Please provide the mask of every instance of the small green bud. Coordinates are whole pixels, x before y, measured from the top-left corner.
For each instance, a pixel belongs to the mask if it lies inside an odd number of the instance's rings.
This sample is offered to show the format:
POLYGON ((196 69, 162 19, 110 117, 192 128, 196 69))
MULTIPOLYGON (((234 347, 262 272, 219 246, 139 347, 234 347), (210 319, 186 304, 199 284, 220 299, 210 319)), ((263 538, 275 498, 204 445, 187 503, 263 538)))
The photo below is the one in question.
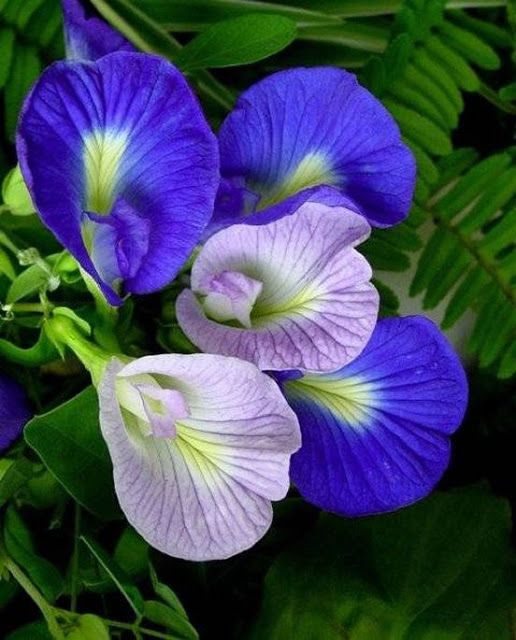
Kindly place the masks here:
POLYGON ((10 171, 5 178, 2 185, 2 195, 3 201, 9 210, 14 215, 21 216, 30 215, 35 213, 35 208, 32 202, 31 197, 27 188, 18 165, 10 171))

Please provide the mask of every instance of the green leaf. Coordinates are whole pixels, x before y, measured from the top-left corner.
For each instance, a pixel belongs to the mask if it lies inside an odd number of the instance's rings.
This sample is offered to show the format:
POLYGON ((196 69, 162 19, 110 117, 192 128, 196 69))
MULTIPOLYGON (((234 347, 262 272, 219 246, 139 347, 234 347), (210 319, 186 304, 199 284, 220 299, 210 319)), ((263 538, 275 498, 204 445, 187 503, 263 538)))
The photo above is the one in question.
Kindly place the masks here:
POLYGON ((215 24, 204 31, 186 45, 177 56, 175 60, 176 64, 185 71, 249 64, 268 57, 280 51, 290 44, 296 37, 296 25, 292 20, 276 15, 252 15, 227 20, 215 24))
POLYGON ((43 4, 44 0, 24 0, 24 2, 20 4, 20 8, 16 18, 16 24, 18 28, 22 31, 26 26, 32 16, 39 7, 43 4))
POLYGON ((5 250, 0 247, 0 275, 5 275, 12 282, 16 277, 16 273, 13 267, 9 256, 5 250))
POLYGON ((457 85, 467 91, 477 91, 480 87, 480 80, 474 71, 464 59, 452 48, 446 45, 439 37, 435 36, 426 41, 425 45, 428 51, 453 79, 457 85))
POLYGON ((4 505, 14 494, 32 478, 34 472, 32 463, 24 457, 20 457, 15 460, 4 459, 0 461, 0 507, 4 505))
POLYGON ((133 528, 128 526, 124 530, 117 543, 114 554, 114 559, 118 566, 131 578, 141 578, 146 572, 148 567, 149 557, 149 546, 143 539, 133 528))
POLYGON ((143 600, 139 592, 135 587, 131 585, 129 579, 116 563, 97 542, 88 536, 80 536, 80 538, 98 562, 102 568, 109 576, 120 592, 124 597, 137 617, 143 613, 143 600))
POLYGON ((8 304, 12 304, 37 292, 42 289, 47 285, 49 278, 48 272, 38 264, 33 264, 19 274, 12 283, 8 291, 6 300, 8 304))
POLYGON ((175 593, 166 585, 160 582, 156 573, 152 565, 149 565, 150 575, 154 591, 166 604, 187 619, 187 613, 175 593))
POLYGON ((17 629, 6 636, 5 640, 52 640, 52 637, 44 620, 39 622, 32 622, 17 629))
POLYGON ((26 441, 38 454, 47 467, 70 494, 82 505, 100 518, 108 520, 120 517, 120 511, 114 493, 112 474, 112 466, 106 446, 100 432, 97 394, 93 387, 89 387, 72 399, 48 413, 33 418, 27 425, 24 432, 26 441))
POLYGON ((474 34, 460 27, 453 25, 449 22, 445 22, 440 26, 440 31, 446 42, 465 58, 485 69, 492 70, 499 68, 500 64, 500 59, 496 52, 480 38, 474 34))
POLYGON ((414 142, 424 150, 435 155, 448 155, 452 150, 451 142, 447 135, 433 123, 412 109, 403 106, 390 99, 387 98, 383 100, 384 104, 398 122, 405 136, 414 142))
POLYGON ((144 612, 144 618, 171 631, 179 637, 188 640, 195 640, 199 637, 196 631, 185 617, 184 617, 174 609, 158 601, 151 600, 145 601, 144 612))
POLYGON ((31 580, 38 588, 49 602, 54 602, 61 593, 63 585, 63 579, 56 568, 49 562, 36 554, 29 530, 16 510, 11 505, 5 513, 4 526, 4 537, 5 547, 9 555, 28 575, 31 580))
POLYGON ((250 636, 252 640, 280 638, 339 640, 394 640, 511 640, 510 618, 507 614, 516 601, 515 583, 509 573, 509 565, 513 558, 510 543, 510 516, 507 503, 475 487, 437 495, 396 513, 364 519, 348 520, 322 513, 314 530, 275 561, 266 578, 264 605, 250 636))

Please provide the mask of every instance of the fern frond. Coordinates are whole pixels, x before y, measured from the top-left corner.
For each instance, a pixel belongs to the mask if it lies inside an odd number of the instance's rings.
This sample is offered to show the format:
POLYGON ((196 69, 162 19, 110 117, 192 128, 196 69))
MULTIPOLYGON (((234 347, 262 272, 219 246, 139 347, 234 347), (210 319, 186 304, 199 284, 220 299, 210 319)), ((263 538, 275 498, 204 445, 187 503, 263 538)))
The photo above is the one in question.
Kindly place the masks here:
POLYGON ((457 168, 464 170, 465 160, 471 163, 471 154, 461 150, 446 159, 437 189, 427 202, 425 208, 435 225, 435 230, 420 257, 411 288, 411 296, 424 292, 423 307, 429 309, 433 308, 445 298, 449 297, 442 325, 449 329, 469 308, 476 312, 476 322, 467 347, 476 356, 481 367, 496 365, 499 377, 509 377, 516 372, 516 355, 511 345, 516 335, 516 235, 516 167, 512 150, 484 159, 458 175, 457 168))

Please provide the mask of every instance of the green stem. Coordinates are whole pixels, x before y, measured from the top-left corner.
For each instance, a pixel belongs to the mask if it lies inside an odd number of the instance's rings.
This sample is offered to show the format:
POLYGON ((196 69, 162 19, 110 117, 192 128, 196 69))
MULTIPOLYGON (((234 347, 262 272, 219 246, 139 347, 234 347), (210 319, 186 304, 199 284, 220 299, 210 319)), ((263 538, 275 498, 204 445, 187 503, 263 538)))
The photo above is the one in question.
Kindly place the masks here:
POLYGON ((17 256, 19 252, 19 248, 12 242, 5 232, 0 231, 0 244, 7 248, 8 249, 16 256, 17 256))
POLYGON ((504 100, 492 89, 488 86, 486 84, 482 83, 479 89, 478 93, 492 104, 502 111, 512 115, 516 115, 516 106, 514 106, 510 103, 504 100))
POLYGON ((103 618, 103 620, 108 626, 124 630, 130 631, 134 634, 141 633, 150 637, 157 638, 164 640, 173 640, 174 636, 169 634, 165 633, 142 627, 137 624, 124 623, 116 621, 103 618))
POLYGON ((74 504, 74 536, 73 551, 71 567, 71 603, 70 605, 71 611, 75 613, 77 608, 78 575, 79 565, 79 543, 81 523, 81 507, 76 501, 74 504))
POLYGON ((14 303, 10 305, 13 312, 18 312, 41 313, 47 313, 52 308, 52 304, 32 303, 14 303))
POLYGON ((68 347, 77 357, 89 372, 91 376, 94 386, 98 386, 100 380, 107 365, 113 356, 116 355, 122 359, 128 359, 120 354, 111 353, 104 350, 89 340, 72 320, 62 315, 55 315, 48 319, 45 327, 50 337, 55 343, 68 347))
POLYGON ((31 348, 21 348, 4 339, 0 339, 0 355, 9 361, 29 367, 38 367, 58 359, 59 356, 55 348, 50 342, 45 334, 42 332, 37 342, 31 348))
POLYGON ((55 610, 46 600, 37 588, 33 584, 25 574, 11 558, 6 553, 0 542, 0 556, 3 565, 20 586, 33 601, 42 613, 52 637, 58 640, 64 639, 64 635, 56 619, 55 610))

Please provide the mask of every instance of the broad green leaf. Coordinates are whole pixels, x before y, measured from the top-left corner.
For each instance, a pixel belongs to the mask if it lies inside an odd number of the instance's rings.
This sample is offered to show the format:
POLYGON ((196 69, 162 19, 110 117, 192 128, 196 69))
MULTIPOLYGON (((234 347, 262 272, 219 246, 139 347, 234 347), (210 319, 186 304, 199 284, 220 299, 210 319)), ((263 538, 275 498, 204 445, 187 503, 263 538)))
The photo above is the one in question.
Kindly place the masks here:
POLYGON ((129 579, 117 564, 97 542, 90 537, 84 535, 80 538, 85 545, 98 562, 102 568, 108 575, 133 610, 136 616, 138 616, 143 613, 143 600, 137 588, 130 584, 129 579))
POLYGON ((281 638, 341 640, 511 640, 509 611, 516 601, 516 586, 509 572, 514 559, 510 544, 510 516, 507 504, 478 488, 466 488, 452 492, 437 494, 420 503, 395 513, 371 518, 348 520, 322 513, 314 530, 276 560, 266 578, 263 607, 250 635, 252 640, 281 638))
POLYGON ((289 19, 276 15, 251 15, 232 19, 217 23, 205 30, 186 45, 175 58, 176 64, 185 71, 249 64, 268 57, 288 46, 296 38, 296 24, 289 19))
POLYGON ((29 215, 35 212, 34 206, 20 170, 18 165, 10 171, 5 178, 2 185, 2 197, 3 201, 9 208, 10 212, 14 215, 29 215))
POLYGON ((120 511, 114 493, 112 474, 112 467, 107 448, 101 436, 98 418, 98 403, 96 391, 91 386, 72 399, 48 413, 37 416, 28 423, 24 432, 26 441, 38 454, 47 467, 65 488, 79 503, 99 517, 107 520, 119 517, 120 511))
POLYGON ((5 513, 3 533, 6 551, 13 560, 17 564, 23 569, 49 602, 54 602, 61 592, 63 587, 63 579, 56 568, 48 561, 36 554, 29 530, 16 510, 11 505, 5 513))
POLYGON ((199 636, 194 628, 185 617, 184 617, 174 609, 158 601, 150 600, 145 602, 144 611, 144 618, 173 632, 175 637, 187 640, 196 640, 199 636))

